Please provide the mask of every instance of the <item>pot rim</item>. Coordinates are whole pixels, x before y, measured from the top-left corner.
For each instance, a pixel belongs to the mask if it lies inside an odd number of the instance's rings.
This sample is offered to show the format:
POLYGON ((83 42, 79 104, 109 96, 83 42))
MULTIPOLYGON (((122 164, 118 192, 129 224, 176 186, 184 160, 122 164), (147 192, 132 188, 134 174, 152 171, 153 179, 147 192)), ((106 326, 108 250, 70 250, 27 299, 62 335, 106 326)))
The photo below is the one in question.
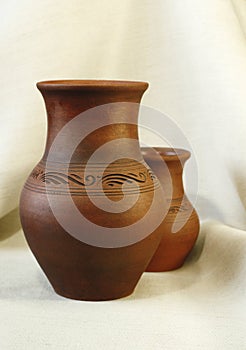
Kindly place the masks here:
POLYGON ((159 160, 158 154, 166 161, 170 161, 185 160, 189 159, 191 155, 191 152, 187 150, 179 148, 162 147, 158 147, 152 146, 154 147, 141 147, 141 151, 144 158, 146 159, 155 160, 159 160))
POLYGON ((68 79, 62 80, 53 80, 41 81, 37 83, 37 88, 40 90, 96 90, 100 90, 104 89, 108 91, 111 90, 134 90, 138 91, 139 90, 144 91, 148 88, 149 84, 147 82, 139 81, 115 80, 100 80, 94 79, 90 80, 68 79))

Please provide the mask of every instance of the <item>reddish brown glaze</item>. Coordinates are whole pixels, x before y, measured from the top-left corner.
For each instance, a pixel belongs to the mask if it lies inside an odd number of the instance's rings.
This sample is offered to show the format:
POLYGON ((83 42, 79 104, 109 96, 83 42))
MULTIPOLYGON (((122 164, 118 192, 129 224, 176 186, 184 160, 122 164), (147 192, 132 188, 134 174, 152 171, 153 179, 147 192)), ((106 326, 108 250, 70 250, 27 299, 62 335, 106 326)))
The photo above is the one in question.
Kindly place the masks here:
POLYGON ((146 162, 156 174, 164 189, 167 187, 169 178, 171 181, 172 187, 171 196, 167 200, 170 206, 167 214, 164 220, 163 233, 163 237, 159 246, 146 271, 153 272, 174 270, 182 266, 186 258, 192 249, 196 241, 199 231, 199 219, 195 210, 192 206, 184 192, 182 177, 184 164, 190 156, 190 152, 185 150, 160 147, 153 148, 161 156, 161 160, 154 151, 148 148, 142 148, 142 153, 146 162), (162 160, 166 163, 166 168, 162 161, 162 160))
MULTIPOLYGON (((143 82, 105 81, 74 81, 52 81, 37 83, 38 88, 41 92, 45 101, 48 119, 48 131, 46 149, 42 159, 29 176, 22 192, 20 204, 20 212, 23 229, 28 243, 37 260, 56 292, 65 297, 81 300, 107 300, 123 297, 132 293, 141 275, 145 270, 160 242, 163 230, 161 226, 149 231, 145 237, 141 238, 141 228, 133 228, 129 237, 140 237, 133 244, 122 246, 100 246, 83 241, 84 234, 90 238, 95 233, 93 229, 88 230, 81 226, 81 239, 70 234, 53 214, 49 199, 59 208, 65 221, 73 224, 73 217, 68 209, 66 200, 70 194, 78 210, 89 221, 101 228, 111 228, 117 238, 116 228, 126 227, 137 222, 149 212, 155 190, 160 209, 165 207, 162 190, 157 179, 143 160, 138 142, 138 132, 137 123, 139 103, 148 84, 143 82), (82 140, 75 150, 69 164, 65 163, 65 153, 76 135, 71 132, 63 138, 63 142, 60 148, 52 151, 52 157, 47 159, 54 140, 64 127, 79 114, 93 107, 116 102, 134 102, 130 104, 118 104, 107 106, 102 113, 92 113, 91 118, 78 127, 78 132, 89 124, 96 129, 82 140), (103 154, 96 162, 87 166, 87 175, 85 175, 85 167, 89 158, 101 146, 110 141, 115 141, 114 147, 120 151, 124 150, 126 156, 107 165, 101 177, 100 170, 106 165, 107 153, 103 154), (108 212, 95 205, 91 199, 95 199, 102 205, 104 193, 114 206, 123 198, 131 204, 132 197, 139 189, 139 196, 135 204, 119 213, 108 212), (97 128, 101 119, 111 124, 97 128), (122 138, 126 140, 136 140, 135 144, 126 141, 123 147, 120 142, 122 138), (120 116, 121 122, 114 123, 116 116, 120 116), (123 194, 122 185, 128 185, 123 194), (69 167, 67 174, 65 167, 69 167)), ((161 214, 157 210, 150 218, 154 226, 161 214)))

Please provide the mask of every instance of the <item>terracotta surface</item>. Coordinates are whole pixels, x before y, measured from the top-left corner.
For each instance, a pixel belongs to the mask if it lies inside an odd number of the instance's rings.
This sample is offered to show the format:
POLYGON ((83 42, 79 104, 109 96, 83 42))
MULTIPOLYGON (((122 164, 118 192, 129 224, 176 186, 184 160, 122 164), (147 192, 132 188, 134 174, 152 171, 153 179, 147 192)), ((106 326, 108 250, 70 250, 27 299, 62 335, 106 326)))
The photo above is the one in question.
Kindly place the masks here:
MULTIPOLYGON (((161 226, 157 229, 150 229, 147 236, 141 238, 141 226, 135 227, 130 231, 129 238, 139 237, 139 241, 125 246, 96 246, 83 241, 84 234, 89 240, 95 234, 94 228, 110 228, 117 239, 117 228, 127 227, 137 222, 149 212, 155 190, 159 211, 155 211, 149 221, 151 225, 157 222, 165 205, 161 187, 157 179, 143 160, 138 142, 138 130, 137 123, 139 103, 148 84, 143 82, 101 81, 74 81, 59 81, 41 82, 37 85, 45 101, 48 118, 48 132, 46 148, 42 159, 29 176, 21 195, 20 208, 21 221, 27 241, 38 262, 57 293, 66 297, 81 300, 107 300, 123 297, 132 293, 141 275, 145 270, 160 242, 163 230, 161 226), (78 127, 76 131, 80 132, 90 124, 97 130, 88 135, 75 149, 70 164, 64 164, 65 155, 76 135, 71 132, 66 135, 60 148, 52 151, 52 158, 48 153, 55 138, 65 125, 81 113, 97 106, 115 102, 134 102, 134 104, 107 106, 103 113, 91 114, 91 119, 78 127), (51 201, 56 206, 66 223, 73 224, 74 219, 66 204, 69 194, 81 214, 90 222, 95 224, 90 231, 79 225, 82 238, 74 237, 56 219, 50 205, 51 201), (124 150, 126 156, 105 167, 102 177, 100 173, 105 166, 108 153, 104 153, 96 162, 89 165, 85 177, 85 166, 90 156, 101 146, 110 141, 114 141, 116 152, 124 150), (103 204, 103 192, 114 206, 123 198, 131 204, 132 197, 139 189, 139 196, 135 204, 125 211, 118 213, 108 212, 93 204, 93 199, 97 200, 99 204, 103 204), (134 145, 127 141, 123 146, 119 143, 122 138, 136 141, 134 145), (106 126, 97 128, 101 119, 111 124, 106 126), (122 188, 123 184, 128 186, 123 195, 122 188), (120 116, 122 122, 113 123, 120 116), (69 166, 68 173, 64 171, 69 166)), ((103 241, 99 234, 97 239, 103 241)))
POLYGON ((195 210, 192 206, 184 192, 182 177, 184 164, 190 156, 190 152, 181 149, 177 149, 157 147, 153 149, 161 156, 160 160, 154 151, 148 148, 142 148, 142 153, 146 162, 156 174, 164 189, 168 187, 168 178, 173 187, 169 198, 167 197, 170 207, 164 221, 163 232, 163 238, 155 254, 147 268, 149 272, 167 271, 176 269, 182 266, 186 258, 192 249, 196 241, 199 231, 199 219, 195 210), (166 168, 162 161, 165 161, 166 168))

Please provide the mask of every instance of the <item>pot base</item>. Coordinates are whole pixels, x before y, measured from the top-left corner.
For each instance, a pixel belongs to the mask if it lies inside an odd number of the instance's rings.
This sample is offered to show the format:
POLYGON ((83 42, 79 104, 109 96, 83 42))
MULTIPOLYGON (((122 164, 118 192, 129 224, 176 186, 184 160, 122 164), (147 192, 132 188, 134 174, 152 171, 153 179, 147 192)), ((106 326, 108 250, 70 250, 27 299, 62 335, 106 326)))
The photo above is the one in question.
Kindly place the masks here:
POLYGON ((166 272, 176 270, 182 267, 184 264, 186 260, 186 257, 184 260, 180 261, 176 261, 172 263, 166 264, 166 266, 165 267, 155 266, 149 265, 147 269, 146 268, 146 272, 166 272))
POLYGON ((111 295, 103 297, 98 298, 98 297, 93 298, 93 297, 86 295, 88 296, 83 296, 78 293, 79 294, 73 294, 67 293, 63 291, 53 287, 55 293, 67 299, 72 299, 72 300, 93 302, 97 301, 98 302, 103 301, 107 301, 119 299, 124 298, 129 296, 133 293, 135 288, 129 290, 124 292, 124 293, 117 295, 111 295))

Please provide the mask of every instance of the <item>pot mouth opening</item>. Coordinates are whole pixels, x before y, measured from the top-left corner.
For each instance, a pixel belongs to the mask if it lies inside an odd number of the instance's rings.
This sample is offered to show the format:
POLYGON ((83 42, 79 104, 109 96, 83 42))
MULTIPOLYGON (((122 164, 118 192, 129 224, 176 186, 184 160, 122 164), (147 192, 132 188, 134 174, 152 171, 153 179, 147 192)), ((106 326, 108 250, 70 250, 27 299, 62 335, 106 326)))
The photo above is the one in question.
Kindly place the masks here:
POLYGON ((168 161, 187 160, 191 155, 190 151, 183 149, 178 148, 160 147, 154 147, 153 145, 153 148, 149 147, 145 147, 141 148, 142 154, 145 158, 148 158, 154 160, 154 159, 158 160, 158 155, 155 153, 157 153, 166 161, 168 161))
POLYGON ((112 90, 122 90, 126 89, 137 90, 141 90, 145 91, 148 87, 148 82, 138 81, 116 80, 86 80, 66 79, 64 80, 50 80, 38 82, 37 85, 38 89, 43 90, 95 90, 99 89, 112 90))

